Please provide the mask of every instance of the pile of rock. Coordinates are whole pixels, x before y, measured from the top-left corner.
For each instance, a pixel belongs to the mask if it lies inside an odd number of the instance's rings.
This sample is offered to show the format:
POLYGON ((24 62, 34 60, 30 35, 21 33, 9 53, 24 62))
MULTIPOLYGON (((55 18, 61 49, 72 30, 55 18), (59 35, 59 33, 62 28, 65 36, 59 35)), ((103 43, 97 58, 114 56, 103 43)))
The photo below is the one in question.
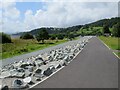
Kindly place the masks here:
POLYGON ((34 57, 29 58, 25 60, 20 60, 19 62, 15 62, 6 66, 4 66, 0 72, 0 79, 5 79, 14 78, 13 82, 12 80, 12 85, 8 87, 17 88, 23 88, 31 86, 31 85, 36 83, 36 82, 40 81, 49 76, 53 73, 60 69, 62 67, 67 66, 84 47, 87 44, 88 40, 92 37, 85 37, 84 39, 79 41, 80 42, 73 43, 70 45, 53 50, 49 51, 48 53, 44 53, 36 56, 34 57))

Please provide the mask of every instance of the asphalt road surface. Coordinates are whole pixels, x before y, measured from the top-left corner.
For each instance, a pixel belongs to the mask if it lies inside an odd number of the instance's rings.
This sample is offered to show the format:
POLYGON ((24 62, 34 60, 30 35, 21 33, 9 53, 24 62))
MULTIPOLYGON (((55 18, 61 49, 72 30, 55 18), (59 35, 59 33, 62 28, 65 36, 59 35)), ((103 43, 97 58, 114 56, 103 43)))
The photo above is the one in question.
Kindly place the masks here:
POLYGON ((90 41, 80 54, 67 66, 60 71, 58 72, 48 79, 34 87, 35 88, 118 88, 118 59, 102 42, 97 38, 95 37, 90 40, 90 41))

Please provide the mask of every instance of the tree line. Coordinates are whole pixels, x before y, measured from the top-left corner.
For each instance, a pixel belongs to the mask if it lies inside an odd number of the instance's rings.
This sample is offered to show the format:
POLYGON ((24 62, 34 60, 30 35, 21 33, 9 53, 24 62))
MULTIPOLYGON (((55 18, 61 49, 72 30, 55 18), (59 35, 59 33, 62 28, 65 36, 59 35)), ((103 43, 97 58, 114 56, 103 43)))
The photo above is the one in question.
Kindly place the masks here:
POLYGON ((48 40, 49 39, 53 40, 57 39, 61 40, 65 38, 69 39, 70 40, 71 40, 78 36, 79 35, 69 33, 69 32, 65 34, 61 33, 57 34, 49 34, 45 28, 43 28, 37 33, 39 34, 37 34, 33 36, 33 35, 29 33, 25 33, 20 36, 20 39, 36 39, 39 43, 41 40, 43 44, 44 42, 44 40, 48 40))
POLYGON ((82 36, 87 35, 99 35, 97 36, 102 35, 110 35, 116 37, 120 37, 120 23, 118 23, 114 25, 110 28, 108 24, 106 24, 99 28, 100 27, 95 27, 97 28, 90 26, 84 26, 82 29, 81 27, 80 33, 82 36))
MULTIPOLYGON (((106 19, 100 20, 96 22, 89 24, 83 25, 79 25, 66 28, 39 28, 34 30, 30 32, 22 33, 22 36, 21 34, 20 39, 35 39, 39 42, 40 41, 42 41, 43 44, 45 39, 46 40, 50 39, 52 40, 59 39, 63 40, 62 39, 66 38, 70 40, 74 39, 76 37, 82 35, 80 36, 89 35, 103 35, 108 34, 115 37, 120 37, 120 18, 118 17, 116 18, 106 19), (96 27, 101 26, 102 26, 102 31, 101 28, 94 28, 94 27, 98 26, 96 27), (78 32, 80 31, 80 33, 76 33, 78 32)), ((8 35, 4 33, 0 33, 0 43, 11 43, 12 41, 10 35, 8 35)))

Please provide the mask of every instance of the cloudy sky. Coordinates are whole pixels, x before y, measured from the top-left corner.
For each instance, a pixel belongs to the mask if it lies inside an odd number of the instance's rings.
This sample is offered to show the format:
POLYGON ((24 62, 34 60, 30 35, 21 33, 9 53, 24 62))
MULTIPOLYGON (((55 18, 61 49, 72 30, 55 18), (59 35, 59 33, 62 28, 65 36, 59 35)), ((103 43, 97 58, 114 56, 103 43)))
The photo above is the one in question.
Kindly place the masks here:
POLYGON ((0 2, 0 24, 1 31, 5 32, 6 33, 13 33, 25 31, 29 31, 35 28, 42 27, 66 27, 83 24, 89 23, 97 20, 106 18, 117 17, 118 15, 118 3, 116 2, 90 2, 86 1, 86 2, 73 1, 69 1, 69 2, 64 0, 60 1, 49 0, 47 1, 41 0, 43 1, 32 2, 26 1, 28 2, 22 2, 24 1, 20 0, 20 2, 17 2, 14 0, 11 2, 0 2))

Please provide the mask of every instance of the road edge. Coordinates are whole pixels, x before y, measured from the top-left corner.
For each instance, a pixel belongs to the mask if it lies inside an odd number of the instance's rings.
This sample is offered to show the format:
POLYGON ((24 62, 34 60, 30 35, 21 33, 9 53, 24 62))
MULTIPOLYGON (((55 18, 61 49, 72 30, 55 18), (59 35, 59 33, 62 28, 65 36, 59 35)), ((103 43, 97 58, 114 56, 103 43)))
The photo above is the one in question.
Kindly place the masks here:
MULTIPOLYGON (((99 38, 97 37, 109 50, 111 50, 110 47, 99 38)), ((120 58, 113 50, 112 52, 119 60, 120 58)))
MULTIPOLYGON (((35 84, 27 89, 28 90, 43 82, 51 77, 58 72, 62 70, 65 66, 63 66, 63 67, 57 70, 56 72, 52 73, 52 74, 41 81, 35 84)), ((71 63, 83 50, 87 45, 86 44, 84 47, 84 48, 81 49, 76 55, 69 63, 71 63)), ((87 44, 89 43, 92 38, 88 41, 88 43, 87 44)))

